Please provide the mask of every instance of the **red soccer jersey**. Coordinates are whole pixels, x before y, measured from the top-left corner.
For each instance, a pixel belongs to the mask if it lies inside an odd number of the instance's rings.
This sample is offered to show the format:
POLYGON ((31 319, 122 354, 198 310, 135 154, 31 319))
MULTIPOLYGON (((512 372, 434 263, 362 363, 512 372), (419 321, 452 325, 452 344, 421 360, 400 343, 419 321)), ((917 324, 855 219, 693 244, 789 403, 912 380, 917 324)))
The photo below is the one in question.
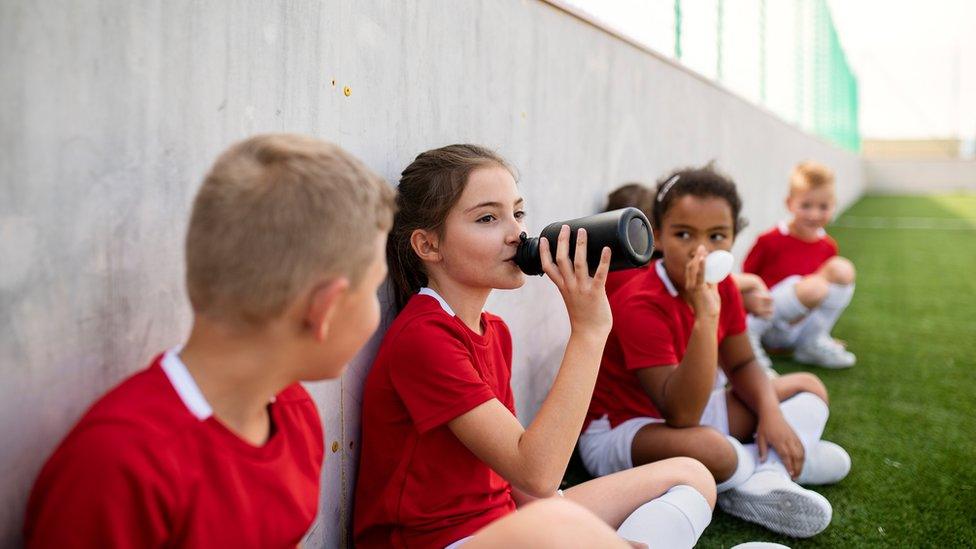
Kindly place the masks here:
POLYGON ((815 272, 825 262, 839 253, 837 243, 824 232, 816 241, 804 241, 790 234, 788 227, 784 222, 760 236, 747 256, 743 266, 743 272, 757 274, 770 289, 788 276, 796 275, 805 276, 815 272))
MULTIPOLYGON (((644 391, 636 374, 638 369, 678 364, 683 359, 694 322, 694 311, 680 296, 668 277, 662 262, 658 261, 621 288, 609 299, 615 321, 604 350, 597 382, 586 422, 607 415, 612 427, 634 417, 661 417, 650 398, 644 391)), ((745 315, 739 292, 732 278, 728 277, 717 286, 722 303, 717 330, 717 339, 720 344, 725 337, 743 333, 746 328, 745 315)))
POLYGON ((514 398, 510 386, 512 347, 510 334, 504 322, 494 315, 482 313, 483 336, 474 333, 432 296, 417 294, 407 304, 387 332, 366 381, 363 395, 362 440, 355 505, 354 530, 356 547, 442 547, 467 536, 515 509, 510 484, 471 452, 453 434, 446 423, 495 397, 515 414, 514 398))
POLYGON ((308 531, 317 512, 324 436, 316 407, 304 389, 296 383, 282 391, 268 407, 274 431, 264 446, 256 447, 238 437, 213 416, 205 399, 174 352, 157 357, 149 368, 130 377, 97 401, 67 436, 42 469, 31 494, 26 514, 25 535, 28 547, 295 547, 308 531))
POLYGON ((653 263, 647 266, 616 271, 608 273, 605 286, 608 297, 613 295, 617 290, 633 279, 639 276, 649 270, 653 263))

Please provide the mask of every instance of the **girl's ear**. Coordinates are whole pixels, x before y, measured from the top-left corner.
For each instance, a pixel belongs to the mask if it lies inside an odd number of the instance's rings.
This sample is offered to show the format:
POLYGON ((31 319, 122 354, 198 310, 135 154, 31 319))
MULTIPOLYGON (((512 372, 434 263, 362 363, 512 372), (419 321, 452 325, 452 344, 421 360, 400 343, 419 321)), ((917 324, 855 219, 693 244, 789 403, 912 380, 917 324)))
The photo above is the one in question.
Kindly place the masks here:
POLYGON ((442 261, 442 256, 439 251, 439 238, 436 232, 422 229, 415 229, 410 237, 410 243, 413 250, 421 260, 425 262, 436 263, 442 261))

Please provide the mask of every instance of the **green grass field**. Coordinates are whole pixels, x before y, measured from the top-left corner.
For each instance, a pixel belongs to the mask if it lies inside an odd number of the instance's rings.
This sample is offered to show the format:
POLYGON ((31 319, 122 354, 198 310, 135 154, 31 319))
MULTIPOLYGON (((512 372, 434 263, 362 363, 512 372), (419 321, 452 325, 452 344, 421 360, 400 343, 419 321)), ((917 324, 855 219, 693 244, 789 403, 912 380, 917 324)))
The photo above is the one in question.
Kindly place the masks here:
MULTIPOLYGON (((833 332, 858 355, 858 366, 842 371, 809 368, 823 379, 831 394, 831 416, 824 438, 841 444, 852 455, 852 473, 839 485, 816 488, 833 503, 833 521, 826 531, 810 540, 792 540, 716 511, 712 523, 697 546, 704 548, 726 548, 748 541, 773 541, 792 547, 976 547, 976 194, 932 196, 867 196, 846 211, 828 231, 839 243, 843 255, 853 260, 859 270, 855 298, 833 332)), ((569 486, 589 479, 576 455, 565 477, 569 486)), ((786 359, 774 358, 779 372, 786 373, 807 369, 786 359)))
MULTIPOLYGON (((840 244, 841 254, 853 260, 858 269, 857 294, 834 331, 860 359, 857 366, 844 372, 810 368, 822 378, 831 392, 831 417, 824 437, 844 446, 853 458, 851 475, 838 485, 817 489, 831 501, 835 513, 827 531, 810 540, 791 540, 717 512, 699 547, 729 547, 748 540, 774 541, 793 547, 849 547, 872 546, 913 547, 976 547, 976 195, 946 195, 942 196, 873 196, 864 198, 844 213, 828 231, 840 244)), ((781 374, 804 369, 786 359, 775 360, 781 374)))

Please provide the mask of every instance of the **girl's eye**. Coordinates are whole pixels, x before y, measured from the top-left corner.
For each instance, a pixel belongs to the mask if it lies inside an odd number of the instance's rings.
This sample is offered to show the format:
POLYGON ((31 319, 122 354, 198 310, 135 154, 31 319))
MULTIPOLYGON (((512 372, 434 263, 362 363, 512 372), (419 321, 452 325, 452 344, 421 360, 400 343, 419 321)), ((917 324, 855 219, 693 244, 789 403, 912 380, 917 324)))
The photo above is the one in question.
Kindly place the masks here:
POLYGON ((717 233, 711 235, 711 239, 714 241, 719 242, 723 241, 727 238, 725 234, 717 233))
POLYGON ((689 237, 690 233, 686 231, 679 231, 675 233, 675 236, 680 239, 684 239, 689 237))
POLYGON ((495 220, 496 219, 494 215, 490 214, 488 214, 476 220, 477 223, 489 223, 495 220))
POLYGON ((518 219, 519 220, 524 218, 526 214, 524 211, 516 211, 514 215, 516 219, 518 219))

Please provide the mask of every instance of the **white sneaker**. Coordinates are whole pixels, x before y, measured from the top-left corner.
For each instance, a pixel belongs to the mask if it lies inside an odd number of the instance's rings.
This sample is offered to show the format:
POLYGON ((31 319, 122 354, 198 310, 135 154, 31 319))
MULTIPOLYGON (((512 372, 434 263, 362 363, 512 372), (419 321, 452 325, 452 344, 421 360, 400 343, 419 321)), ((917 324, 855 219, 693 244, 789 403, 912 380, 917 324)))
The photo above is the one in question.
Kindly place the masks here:
POLYGON ((839 343, 826 334, 818 337, 812 341, 796 349, 793 356, 794 360, 801 363, 836 369, 853 367, 856 363, 856 356, 847 350, 839 343))
POLYGON ((739 544, 729 549, 790 549, 789 547, 781 544, 770 542, 761 542, 753 541, 739 544))
POLYGON ((793 482, 782 472, 767 470, 755 474, 748 480, 737 488, 718 494, 718 505, 726 513, 763 526, 774 532, 797 538, 809 538, 821 532, 829 526, 832 516, 832 506, 821 494, 805 489, 793 482))
POLYGON ((848 453, 840 446, 832 442, 821 440, 814 447, 805 457, 803 469, 796 481, 798 484, 811 485, 824 485, 837 483, 849 474, 851 467, 851 459, 848 453))

